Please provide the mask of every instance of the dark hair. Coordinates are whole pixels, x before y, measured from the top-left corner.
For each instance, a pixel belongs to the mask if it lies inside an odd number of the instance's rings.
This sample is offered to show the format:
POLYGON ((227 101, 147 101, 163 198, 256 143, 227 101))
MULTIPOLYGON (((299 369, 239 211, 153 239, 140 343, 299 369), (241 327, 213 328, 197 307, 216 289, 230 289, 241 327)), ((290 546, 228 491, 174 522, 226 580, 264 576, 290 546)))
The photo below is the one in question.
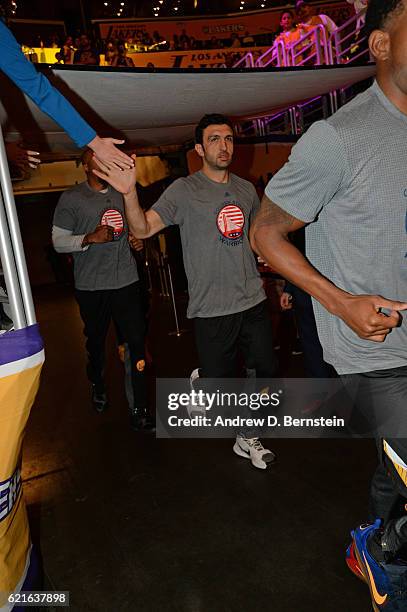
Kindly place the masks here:
POLYGON ((381 30, 385 27, 388 20, 396 11, 401 11, 404 6, 403 0, 369 0, 363 33, 368 36, 375 30, 379 29, 381 30))
POLYGON ((294 21, 294 17, 295 18, 293 11, 289 9, 285 9, 287 10, 283 10, 280 15, 280 22, 282 17, 282 16, 286 14, 289 14, 294 21))
POLYGON ((221 114, 205 114, 201 119, 196 127, 195 132, 195 140, 196 144, 203 144, 203 133, 206 128, 212 125, 228 125, 233 131, 233 125, 229 118, 221 114))

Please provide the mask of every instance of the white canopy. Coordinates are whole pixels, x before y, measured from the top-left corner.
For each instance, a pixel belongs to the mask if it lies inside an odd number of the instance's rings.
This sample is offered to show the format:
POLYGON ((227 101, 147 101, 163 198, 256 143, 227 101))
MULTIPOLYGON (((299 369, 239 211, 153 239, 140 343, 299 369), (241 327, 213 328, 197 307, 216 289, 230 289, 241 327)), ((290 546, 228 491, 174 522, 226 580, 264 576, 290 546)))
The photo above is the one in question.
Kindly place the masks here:
MULTIPOLYGON (((88 122, 102 135, 123 135, 131 146, 155 148, 182 144, 193 137, 193 127, 203 114, 215 112, 238 118, 268 114, 274 110, 352 84, 374 75, 375 65, 360 66, 337 66, 282 69, 204 70, 185 70, 163 69, 159 70, 100 68, 76 66, 54 66, 46 69, 48 76, 60 90, 74 105, 88 122)), ((73 151, 73 144, 59 126, 44 114, 13 85, 4 75, 0 75, 1 100, 0 109, 0 118, 5 134, 16 138, 21 135, 26 142, 60 151, 73 151)))

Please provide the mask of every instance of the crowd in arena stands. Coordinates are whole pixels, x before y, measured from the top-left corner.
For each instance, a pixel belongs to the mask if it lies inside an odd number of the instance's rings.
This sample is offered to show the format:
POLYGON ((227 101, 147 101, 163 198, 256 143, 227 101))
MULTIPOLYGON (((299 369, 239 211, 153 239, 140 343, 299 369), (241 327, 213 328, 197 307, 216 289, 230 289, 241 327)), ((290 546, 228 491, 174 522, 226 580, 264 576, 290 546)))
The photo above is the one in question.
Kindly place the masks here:
MULTIPOLYGON (((164 39, 157 30, 150 35, 145 29, 135 30, 132 36, 126 36, 124 32, 119 32, 117 38, 100 41, 87 34, 81 34, 75 38, 68 36, 63 43, 56 34, 52 34, 45 44, 41 39, 36 46, 59 49, 54 56, 57 63, 84 65, 100 65, 100 54, 105 55, 105 64, 120 67, 134 67, 133 59, 128 55, 136 52, 163 51, 184 51, 214 49, 239 49, 247 47, 270 46, 276 41, 282 43, 285 48, 296 42, 320 24, 324 27, 328 36, 337 26, 330 17, 322 13, 317 14, 312 4, 306 0, 297 0, 295 10, 285 9, 281 14, 278 32, 259 35, 251 35, 249 31, 239 35, 233 31, 228 38, 218 38, 214 36, 208 40, 197 40, 194 36, 190 36, 184 28, 180 34, 173 34, 169 40, 164 39)), ((243 55, 237 51, 226 54, 225 66, 229 67, 234 65, 243 55)), ((368 0, 347 0, 353 6, 357 14, 368 0)), ((30 61, 44 61, 31 53, 30 61)), ((363 26, 363 15, 358 23, 358 27, 363 26)), ((30 57, 30 48, 25 48, 26 55, 30 57)), ((155 66, 150 63, 150 68, 155 66)))
MULTIPOLYGON (((308 45, 310 41, 306 36, 318 26, 322 26, 325 31, 327 40, 332 32, 338 27, 330 17, 322 13, 316 14, 311 4, 304 0, 299 0, 296 2, 295 13, 289 9, 282 11, 280 18, 280 31, 276 37, 275 43, 281 43, 285 50, 292 45, 301 41, 299 52, 308 45)), ((280 57, 279 65, 285 65, 285 55, 280 57)), ((302 63, 302 56, 298 55, 296 63, 302 63)), ((276 46, 276 52, 280 54, 280 48, 276 46)))

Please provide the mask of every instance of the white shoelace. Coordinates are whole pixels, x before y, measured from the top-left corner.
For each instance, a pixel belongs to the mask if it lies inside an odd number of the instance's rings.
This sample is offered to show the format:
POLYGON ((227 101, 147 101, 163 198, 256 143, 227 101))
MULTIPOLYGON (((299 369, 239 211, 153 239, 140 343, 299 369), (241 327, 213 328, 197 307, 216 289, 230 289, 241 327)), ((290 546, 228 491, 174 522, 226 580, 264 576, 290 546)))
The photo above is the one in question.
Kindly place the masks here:
POLYGON ((245 441, 249 444, 249 446, 253 448, 257 451, 260 451, 265 450, 262 444, 258 438, 254 438, 248 439, 246 437, 245 441))

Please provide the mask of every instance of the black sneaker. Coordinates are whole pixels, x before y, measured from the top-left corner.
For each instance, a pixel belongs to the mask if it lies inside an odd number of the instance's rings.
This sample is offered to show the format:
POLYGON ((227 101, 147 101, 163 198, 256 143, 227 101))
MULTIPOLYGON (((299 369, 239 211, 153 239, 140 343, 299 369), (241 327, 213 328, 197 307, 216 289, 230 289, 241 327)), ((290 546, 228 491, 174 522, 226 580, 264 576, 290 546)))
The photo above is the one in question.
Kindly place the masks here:
POLYGON ((155 418, 148 414, 146 410, 136 410, 130 413, 131 428, 135 431, 139 431, 154 432, 156 428, 155 418))
POLYGON ((148 414, 145 417, 143 429, 147 432, 151 432, 152 433, 156 431, 156 422, 155 417, 152 416, 148 414))
POLYGON ((97 388, 96 385, 92 385, 92 401, 96 412, 101 413, 105 412, 108 407, 108 403, 106 393, 97 388))
POLYGON ((301 342, 299 338, 297 338, 292 349, 291 354, 294 356, 298 356, 303 354, 303 350, 301 342))

